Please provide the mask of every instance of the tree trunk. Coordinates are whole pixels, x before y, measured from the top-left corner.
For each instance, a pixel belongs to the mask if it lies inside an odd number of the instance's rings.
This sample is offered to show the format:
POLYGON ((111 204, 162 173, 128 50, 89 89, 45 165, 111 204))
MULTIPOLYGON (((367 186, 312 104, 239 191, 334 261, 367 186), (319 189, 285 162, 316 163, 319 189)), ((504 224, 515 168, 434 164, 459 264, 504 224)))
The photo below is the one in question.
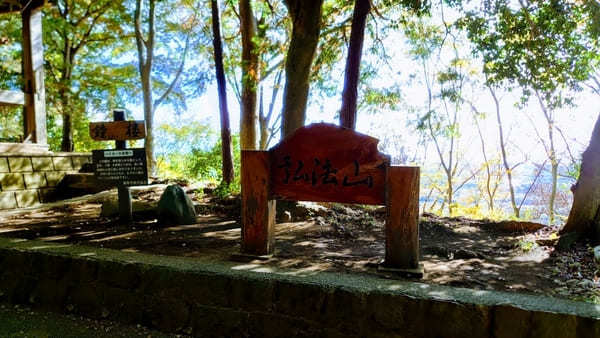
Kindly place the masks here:
POLYGON ((558 165, 559 165, 554 146, 553 133, 553 122, 549 122, 548 128, 549 132, 550 146, 550 154, 551 172, 552 180, 551 193, 549 197, 548 205, 549 209, 549 221, 550 225, 553 225, 555 220, 555 202, 557 193, 558 175, 558 165))
POLYGON ((156 170, 156 163, 154 153, 154 138, 153 129, 154 107, 152 96, 152 90, 151 73, 153 58, 154 34, 155 0, 149 0, 149 10, 148 33, 147 39, 144 39, 142 32, 142 0, 136 0, 135 17, 135 34, 138 53, 138 66, 140 74, 142 88, 144 111, 144 116, 146 125, 146 129, 145 147, 147 159, 148 173, 155 176, 156 170))
POLYGON ((72 152, 74 149, 73 135, 72 128, 72 122, 71 115, 70 111, 62 111, 62 121, 63 125, 62 127, 62 131, 61 152, 72 152))
POLYGON ((252 150, 256 149, 257 136, 256 134, 257 114, 256 110, 257 102, 257 87, 259 79, 258 72, 258 57, 254 40, 256 33, 256 21, 251 7, 250 0, 240 0, 239 6, 242 42, 242 82, 241 105, 240 132, 240 145, 242 150, 252 150))
POLYGON ((74 150, 74 146, 72 122, 72 110, 70 96, 71 82, 73 66, 75 57, 71 40, 65 38, 64 45, 62 53, 63 57, 62 76, 61 74, 59 94, 62 117, 63 121, 62 130, 61 151, 66 152, 71 152, 74 150))
POLYGON ((70 87, 70 81, 68 81, 69 85, 65 85, 63 80, 61 86, 63 87, 59 90, 60 106, 62 117, 62 128, 61 151, 64 152, 71 152, 74 150, 74 146, 72 124, 72 117, 70 99, 68 91, 70 87))
POLYGON ((219 11, 217 0, 211 0, 212 19, 213 41, 216 77, 218 88, 219 104, 221 128, 222 173, 223 181, 228 184, 232 184, 234 177, 234 173, 230 126, 229 115, 227 103, 226 82, 223 64, 223 55, 221 37, 219 11))
POLYGON ((306 116, 306 111, 309 89, 309 79, 311 67, 318 43, 321 23, 321 13, 323 0, 284 0, 293 24, 291 40, 287 54, 285 67, 286 71, 286 82, 284 90, 282 114, 282 138, 290 134, 297 129, 304 125, 306 116))
POLYGON ((152 95, 152 86, 149 69, 143 69, 141 76, 144 111, 144 117, 146 125, 146 129, 145 148, 147 160, 148 172, 153 177, 156 173, 156 162, 154 154, 154 135, 153 131, 154 119, 154 111, 152 95))
POLYGON ((351 33, 345 72, 344 87, 342 95, 342 106, 340 112, 340 126, 354 129, 356 128, 357 106, 358 84, 360 73, 360 67, 364 38, 364 34, 367 16, 371 7, 370 0, 355 0, 355 4, 352 22, 351 33))
POLYGON ((500 105, 497 97, 493 89, 489 85, 488 88, 494 100, 496 108, 496 114, 498 126, 498 130, 500 139, 500 145, 503 165, 507 175, 508 182, 511 201, 511 205, 513 209, 514 215, 516 218, 520 218, 520 208, 517 206, 514 187, 512 179, 512 169, 508 163, 506 148, 506 144, 504 139, 503 126, 500 113, 500 105))
POLYGON ((560 232, 561 234, 573 232, 579 233, 588 237, 595 238, 596 241, 600 240, 600 114, 594 128, 589 145, 583 154, 580 175, 576 185, 572 188, 574 195, 573 204, 567 222, 560 232))

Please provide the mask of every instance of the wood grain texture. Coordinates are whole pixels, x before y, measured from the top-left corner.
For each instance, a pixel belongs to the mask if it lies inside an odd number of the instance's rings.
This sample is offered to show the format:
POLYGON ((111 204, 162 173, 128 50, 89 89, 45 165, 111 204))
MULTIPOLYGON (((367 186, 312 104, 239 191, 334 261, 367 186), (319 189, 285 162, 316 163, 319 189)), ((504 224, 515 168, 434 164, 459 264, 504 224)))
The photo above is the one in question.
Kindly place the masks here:
POLYGON ((269 166, 270 168, 269 152, 263 151, 249 151, 243 150, 241 156, 242 207, 242 252, 246 254, 257 255, 267 255, 271 253, 273 244, 273 236, 275 220, 275 201, 271 200, 269 196, 269 166))
POLYGON ((17 106, 21 105, 21 106, 25 104, 25 97, 23 92, 21 91, 0 90, 0 106, 4 105, 13 106, 11 105, 17 106))
POLYGON ((390 267, 401 269, 416 269, 419 265, 419 231, 418 227, 419 207, 419 191, 420 167, 402 167, 390 166, 387 172, 387 187, 386 191, 387 205, 387 217, 385 229, 386 233, 386 247, 384 265, 390 267))
POLYGON ((125 121, 103 122, 93 122, 89 124, 89 130, 91 138, 98 141, 102 141, 113 140, 122 141, 136 139, 143 139, 146 135, 146 129, 144 120, 138 121, 125 121))
POLYGON ((288 200, 372 204, 385 204, 385 167, 389 165, 389 156, 380 153, 377 149, 378 139, 344 128, 330 124, 318 123, 299 129, 270 150, 271 154, 271 191, 273 198, 288 200))

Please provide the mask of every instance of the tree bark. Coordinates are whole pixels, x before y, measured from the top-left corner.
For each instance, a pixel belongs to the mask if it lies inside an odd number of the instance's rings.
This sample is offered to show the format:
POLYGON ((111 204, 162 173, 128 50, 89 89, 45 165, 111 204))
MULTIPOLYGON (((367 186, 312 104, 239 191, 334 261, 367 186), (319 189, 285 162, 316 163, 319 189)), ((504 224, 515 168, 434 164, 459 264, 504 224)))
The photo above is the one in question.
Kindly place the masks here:
POLYGON ((548 134, 549 147, 546 147, 547 156, 551 164, 551 172, 552 182, 551 191, 548 202, 549 221, 550 225, 554 224, 555 214, 554 206, 557 192, 558 176, 558 166, 559 164, 555 149, 553 133, 554 129, 554 123, 555 123, 552 112, 548 110, 548 109, 537 89, 535 93, 545 118, 547 122, 548 134))
POLYGON ((234 173, 230 125, 228 108, 227 103, 226 82, 223 64, 223 56, 220 26, 220 21, 218 4, 217 0, 211 0, 212 23, 214 56, 215 60, 215 69, 218 88, 219 103, 221 130, 222 173, 223 181, 228 184, 232 184, 234 177, 234 173))
POLYGON ((309 79, 311 67, 318 43, 321 23, 321 15, 323 0, 284 0, 293 23, 291 40, 287 54, 285 67, 286 71, 286 82, 284 90, 282 114, 282 139, 304 125, 306 117, 306 110, 309 91, 309 79))
POLYGON ((358 83, 360 75, 360 67, 366 22, 367 16, 371 8, 370 0, 355 0, 355 5, 353 15, 349 47, 345 72, 344 87, 342 95, 342 104, 340 112, 340 126, 354 129, 356 128, 357 108, 358 83))
POLYGON ((600 114, 594 128, 589 145, 583 154, 580 175, 576 185, 572 188, 574 195, 573 204, 567 222, 560 232, 561 234, 573 232, 579 233, 587 237, 591 237, 598 241, 600 240, 600 114))
POLYGON ((241 105, 240 132, 240 145, 242 150, 256 150, 257 137, 256 133, 257 115, 256 109, 257 103, 257 89, 259 77, 258 62, 258 56, 254 40, 256 33, 256 20, 253 13, 250 0, 240 0, 239 6, 242 42, 242 82, 241 105))
POLYGON ((144 39, 142 31, 142 0, 136 0, 135 17, 135 28, 136 44, 138 52, 138 66, 141 80, 142 88, 144 111, 144 116, 146 124, 146 130, 145 147, 147 159, 148 171, 150 175, 154 175, 156 170, 156 164, 154 154, 154 144, 153 125, 154 111, 152 95, 151 68, 152 70, 154 40, 155 34, 154 18, 155 4, 155 0, 149 0, 148 38, 144 39))
POLYGON ((492 88, 489 85, 488 88, 494 100, 496 109, 496 113, 500 143, 501 152, 503 165, 505 169, 507 176, 511 201, 511 205, 513 209, 514 215, 518 219, 520 216, 520 208, 517 206, 514 187, 512 179, 512 169, 508 163, 506 148, 506 143, 504 137, 503 126, 501 118, 500 109, 500 105, 496 94, 492 88))

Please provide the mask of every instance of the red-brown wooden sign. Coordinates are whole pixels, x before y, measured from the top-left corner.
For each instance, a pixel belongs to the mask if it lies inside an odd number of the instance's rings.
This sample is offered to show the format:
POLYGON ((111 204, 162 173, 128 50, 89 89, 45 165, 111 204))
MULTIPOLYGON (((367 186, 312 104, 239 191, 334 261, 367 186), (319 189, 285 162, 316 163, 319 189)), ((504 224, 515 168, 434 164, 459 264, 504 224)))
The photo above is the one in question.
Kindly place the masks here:
POLYGON ((320 123, 301 128, 268 151, 242 151, 242 252, 253 255, 269 255, 272 250, 276 199, 386 205, 389 209, 386 224, 386 249, 384 266, 420 276, 418 234, 419 167, 390 166, 390 157, 377 151, 378 139, 344 128, 329 124, 320 123))
POLYGON ((100 122, 93 122, 89 124, 89 129, 90 135, 93 140, 102 141, 112 140, 121 141, 145 138, 146 134, 145 122, 143 120, 139 121, 122 121, 100 122))

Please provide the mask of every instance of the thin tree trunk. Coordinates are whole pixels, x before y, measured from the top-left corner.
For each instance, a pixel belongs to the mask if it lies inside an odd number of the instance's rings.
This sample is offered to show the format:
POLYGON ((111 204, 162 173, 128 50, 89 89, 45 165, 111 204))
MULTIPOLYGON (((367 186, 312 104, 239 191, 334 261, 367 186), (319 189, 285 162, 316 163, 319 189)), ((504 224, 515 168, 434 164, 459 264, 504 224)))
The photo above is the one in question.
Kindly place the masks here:
POLYGON ((141 80, 144 110, 144 115, 147 132, 146 130, 145 147, 149 175, 155 175, 156 169, 156 163, 154 153, 154 136, 153 129, 154 107, 152 95, 152 90, 151 73, 153 58, 154 34, 155 0, 149 0, 149 11, 148 36, 145 40, 142 33, 142 0, 136 0, 135 17, 135 28, 136 44, 138 52, 138 66, 141 80))
POLYGON ((251 5, 250 0, 239 0, 239 6, 242 42, 242 82, 241 105, 240 132, 240 143, 241 149, 255 150, 257 139, 256 130, 257 114, 256 110, 257 102, 257 87, 259 78, 258 61, 258 56, 255 45, 253 41, 256 35, 256 22, 251 5))
POLYGON ((481 130, 481 128, 477 119, 477 116, 474 116, 474 119, 477 129, 481 145, 482 153, 485 162, 484 165, 486 169, 486 191, 488 199, 488 204, 490 211, 494 211, 494 193, 492 193, 491 182, 492 175, 488 158, 485 146, 485 140, 481 130))
POLYGON ((286 81, 283 98, 282 119, 282 139, 304 125, 306 116, 306 110, 309 91, 309 79, 311 67, 318 43, 321 23, 322 0, 284 0, 293 24, 291 40, 287 54, 285 67, 286 71, 286 81))
MULTIPOLYGON (((274 110, 275 102, 278 96, 279 90, 281 86, 282 76, 283 70, 280 70, 276 75, 276 76, 272 90, 271 97, 267 113, 264 115, 263 96, 262 98, 263 93, 262 86, 261 88, 260 107, 259 111, 260 145, 259 150, 266 150, 268 146, 270 141, 273 137, 275 132, 274 128, 271 127, 271 122, 273 115, 274 110)), ((273 122, 277 124, 277 119, 273 122)))
POLYGON ((596 241, 600 241, 600 115, 599 115, 592 133, 590 142, 582 157, 581 172, 578 180, 576 184, 572 189, 574 194, 573 203, 567 222, 561 230, 561 234, 573 232, 576 232, 589 237, 595 238, 596 241))
POLYGON ((216 0, 210 0, 212 16, 213 44, 215 60, 215 71, 217 79, 217 86, 219 94, 219 108, 221 123, 221 155, 222 157, 221 170, 223 177, 223 183, 232 184, 234 176, 233 165, 233 156, 231 144, 231 129, 229 125, 229 110, 227 107, 227 83, 225 79, 225 72, 223 68, 223 47, 221 41, 221 25, 219 15, 219 5, 216 0))
POLYGON ((356 128, 357 106, 358 84, 360 73, 360 67, 366 22, 367 16, 371 8, 370 0, 355 0, 355 4, 352 22, 351 33, 345 72, 344 87, 342 95, 342 104, 340 112, 340 126, 354 129, 356 128))
POLYGON ((549 146, 546 150, 548 158, 551 164, 551 171, 552 181, 551 192, 548 203, 549 221, 551 225, 554 224, 555 212, 554 208, 557 191, 558 175, 558 165, 559 165, 555 149, 553 133, 554 129, 554 120, 552 115, 548 110, 541 97, 538 91, 535 90, 536 95, 541 108, 548 125, 548 130, 549 146))
MULTIPOLYGON (((61 151, 66 152, 70 152, 74 151, 74 145, 72 123, 72 113, 70 95, 73 62, 75 57, 72 45, 72 41, 68 38, 68 34, 63 31, 64 39, 64 45, 62 53, 63 55, 63 62, 62 73, 60 81, 59 98, 60 96, 62 115, 62 130, 61 151)), ((64 19, 67 20, 66 16, 64 19)))
POLYGON ((500 106, 499 101, 493 89, 489 85, 488 88, 494 100, 496 109, 496 114, 498 126, 498 130, 500 139, 500 146, 502 158, 503 165, 506 172, 509 187, 509 191, 511 200, 511 205, 513 209, 514 215, 516 218, 520 218, 520 208, 517 206, 514 187, 512 179, 512 170, 508 163, 506 148, 506 143, 504 137, 502 119, 501 121, 500 106))

